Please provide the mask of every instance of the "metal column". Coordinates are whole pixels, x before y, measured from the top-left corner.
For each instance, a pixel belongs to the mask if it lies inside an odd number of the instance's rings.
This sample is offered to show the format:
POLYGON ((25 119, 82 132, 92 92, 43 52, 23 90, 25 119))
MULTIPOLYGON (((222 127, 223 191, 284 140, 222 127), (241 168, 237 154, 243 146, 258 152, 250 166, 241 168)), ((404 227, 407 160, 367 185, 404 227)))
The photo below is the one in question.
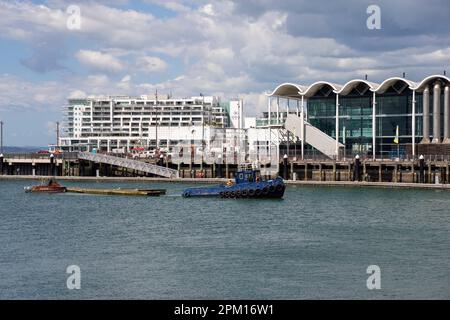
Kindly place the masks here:
POLYGON ((444 91, 444 136, 443 143, 450 143, 450 85, 446 85, 444 91))
POLYGON ((279 97, 277 97, 277 103, 276 108, 277 116, 276 120, 277 118, 277 125, 279 125, 280 118, 279 109, 279 97))
POLYGON ((301 157, 303 161, 304 159, 304 138, 305 133, 304 126, 304 119, 305 115, 304 110, 304 97, 302 94, 301 101, 301 157))
POLYGON ((433 95, 433 138, 432 143, 440 143, 441 141, 441 119, 440 115, 441 111, 440 109, 441 103, 441 85, 438 81, 434 86, 433 95))
POLYGON ((428 143, 430 142, 429 137, 430 136, 429 131, 429 125, 430 121, 429 116, 430 118, 429 109, 429 88, 428 86, 424 88, 423 95, 423 138, 421 142, 422 143, 428 143))
POLYGON ((416 131, 416 94, 415 90, 413 90, 412 95, 412 124, 411 122, 412 130, 412 157, 414 160, 415 156, 415 149, 416 131))
POLYGON ((373 92, 372 111, 372 146, 373 160, 377 159, 376 158, 376 94, 377 93, 373 92))
POLYGON ((268 126, 269 134, 268 149, 269 157, 271 157, 271 126, 271 99, 272 98, 268 97, 268 126))
MULTIPOLYGON (((286 131, 287 135, 287 154, 289 158, 290 138, 290 133, 287 129, 286 131)), ((290 101, 288 97, 287 101, 286 110, 287 114, 286 117, 287 118, 289 114, 289 103, 290 101)), ((284 119, 285 121, 287 120, 285 119, 284 119)))
POLYGON ((340 159, 339 158, 339 96, 340 95, 336 94, 336 119, 335 124, 336 122, 335 137, 335 146, 336 160, 340 159))

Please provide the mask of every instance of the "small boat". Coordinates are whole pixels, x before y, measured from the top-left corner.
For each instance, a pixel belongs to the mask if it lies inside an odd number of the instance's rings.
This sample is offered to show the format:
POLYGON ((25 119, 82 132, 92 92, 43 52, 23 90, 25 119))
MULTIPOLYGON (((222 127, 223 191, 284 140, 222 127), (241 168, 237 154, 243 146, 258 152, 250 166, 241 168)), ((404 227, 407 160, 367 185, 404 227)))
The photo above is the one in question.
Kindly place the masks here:
POLYGON ((25 192, 30 193, 61 193, 66 192, 66 187, 61 186, 56 180, 50 179, 46 181, 44 181, 39 185, 24 188, 25 192))
POLYGON ((282 177, 277 177, 276 179, 266 180, 263 181, 261 177, 260 170, 253 166, 247 164, 241 166, 235 177, 235 181, 229 180, 226 184, 212 187, 204 187, 188 188, 183 191, 182 196, 186 198, 190 197, 209 196, 217 196, 223 198, 282 198, 286 187, 282 177))

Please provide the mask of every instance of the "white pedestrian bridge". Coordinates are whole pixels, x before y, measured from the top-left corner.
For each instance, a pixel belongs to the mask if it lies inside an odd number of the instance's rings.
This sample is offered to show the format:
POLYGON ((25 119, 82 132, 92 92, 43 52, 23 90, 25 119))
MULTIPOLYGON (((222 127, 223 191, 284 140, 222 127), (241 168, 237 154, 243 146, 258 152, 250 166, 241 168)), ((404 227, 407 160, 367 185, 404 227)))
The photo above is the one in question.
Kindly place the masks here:
POLYGON ((169 168, 136 160, 129 159, 115 156, 85 152, 81 152, 77 154, 79 159, 90 161, 98 163, 108 164, 152 174, 168 178, 178 178, 180 173, 176 170, 169 168))

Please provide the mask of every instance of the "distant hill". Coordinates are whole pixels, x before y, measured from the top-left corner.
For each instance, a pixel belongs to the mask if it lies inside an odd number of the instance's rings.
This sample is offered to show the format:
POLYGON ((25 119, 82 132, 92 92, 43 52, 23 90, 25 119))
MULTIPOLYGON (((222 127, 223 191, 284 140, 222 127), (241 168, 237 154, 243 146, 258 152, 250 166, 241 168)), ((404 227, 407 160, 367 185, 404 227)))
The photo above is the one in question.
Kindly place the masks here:
POLYGON ((48 147, 31 147, 25 146, 27 147, 8 146, 4 146, 3 148, 3 152, 6 153, 32 153, 36 152, 40 150, 48 150, 48 147))

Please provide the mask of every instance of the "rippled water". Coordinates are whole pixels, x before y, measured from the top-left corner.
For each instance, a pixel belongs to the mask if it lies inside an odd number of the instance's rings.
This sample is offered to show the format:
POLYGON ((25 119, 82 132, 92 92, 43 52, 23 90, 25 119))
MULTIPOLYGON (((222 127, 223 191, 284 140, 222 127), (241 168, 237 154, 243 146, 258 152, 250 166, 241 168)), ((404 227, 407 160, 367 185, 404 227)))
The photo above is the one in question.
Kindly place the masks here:
POLYGON ((82 183, 64 183, 68 186, 109 187, 142 187, 168 188, 168 195, 159 198, 121 197, 66 194, 25 194, 22 189, 33 182, 20 181, 10 182, 0 181, 0 298, 72 298, 221 299, 390 298, 398 299, 415 298, 450 298, 450 192, 382 189, 287 187, 284 200, 253 200, 183 199, 179 195, 186 184, 82 183), (66 267, 73 264, 81 267, 81 290, 67 290, 66 285, 66 267), (366 286, 366 267, 374 264, 381 268, 381 290, 368 290, 366 286))

